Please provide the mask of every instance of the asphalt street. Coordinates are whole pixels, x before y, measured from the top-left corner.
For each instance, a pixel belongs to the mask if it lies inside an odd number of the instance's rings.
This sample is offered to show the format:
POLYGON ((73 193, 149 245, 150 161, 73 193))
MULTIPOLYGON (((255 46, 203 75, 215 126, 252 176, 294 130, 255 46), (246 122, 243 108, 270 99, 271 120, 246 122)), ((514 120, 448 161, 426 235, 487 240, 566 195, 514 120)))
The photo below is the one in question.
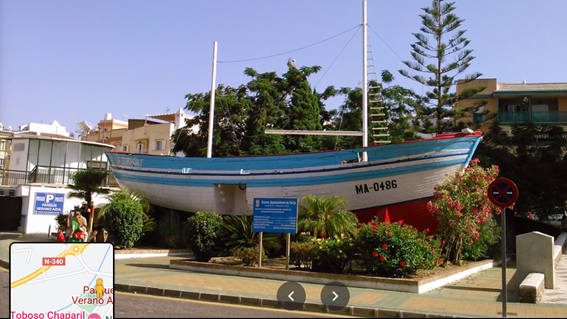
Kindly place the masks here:
POLYGON ((226 304, 188 300, 182 300, 178 298, 171 298, 118 292, 115 295, 115 318, 161 318, 165 317, 172 318, 338 318, 343 316, 316 314, 309 312, 290 311, 279 309, 270 309, 226 304))
MULTIPOLYGON (((177 298, 160 297, 117 292, 115 295, 115 318, 231 318, 337 318, 340 316, 330 315, 322 315, 305 312, 289 311, 278 309, 271 309, 234 305, 188 300, 184 300, 177 298)), ((9 318, 9 272, 0 267, 0 318, 9 318)))

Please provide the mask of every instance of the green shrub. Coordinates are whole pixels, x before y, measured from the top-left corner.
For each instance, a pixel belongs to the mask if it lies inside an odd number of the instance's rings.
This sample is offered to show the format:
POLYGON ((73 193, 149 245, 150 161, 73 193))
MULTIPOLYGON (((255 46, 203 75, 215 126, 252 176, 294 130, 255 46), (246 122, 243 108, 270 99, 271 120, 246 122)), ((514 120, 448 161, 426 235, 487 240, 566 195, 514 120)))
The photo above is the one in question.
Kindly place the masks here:
POLYGON ((108 206, 104 217, 105 225, 107 225, 108 231, 114 236, 117 245, 126 248, 131 248, 138 239, 143 235, 144 215, 142 207, 140 203, 127 199, 123 199, 110 203, 108 206))
POLYGON ((317 250, 313 241, 309 240, 307 241, 295 241, 290 244, 290 263, 298 267, 302 267, 310 269, 313 261, 317 255, 317 250))
POLYGON ((431 236, 427 236, 425 231, 419 233, 416 229, 411 226, 406 225, 401 221, 393 223, 387 222, 382 223, 378 219, 362 226, 359 231, 358 242, 360 246, 362 261, 369 273, 384 277, 396 277, 401 278, 414 274, 421 269, 431 269, 438 265, 440 253, 440 243, 431 236))
MULTIPOLYGON (((244 215, 227 215, 222 219, 224 220, 223 227, 223 232, 221 236, 221 240, 223 248, 223 253, 234 252, 235 249, 240 248, 245 248, 257 246, 259 243, 259 233, 253 231, 252 216, 244 215)), ((273 251, 279 249, 281 245, 279 241, 280 234, 268 233, 263 233, 263 242, 262 244, 265 251, 273 251)))
MULTIPOLYGON (((257 264, 259 264, 258 263, 259 248, 257 244, 256 246, 250 247, 240 247, 233 250, 233 253, 234 257, 240 258, 245 265, 249 265, 251 266, 257 264)), ((264 251, 263 250, 262 257, 262 261, 267 261, 267 259, 264 251)))
POLYGON ((463 242, 462 255, 463 260, 471 260, 475 261, 480 259, 489 258, 494 258, 500 253, 498 244, 500 239, 500 228, 492 216, 486 220, 486 222, 479 227, 479 236, 475 241, 463 242))
POLYGON ((355 244, 355 240, 347 237, 342 233, 341 236, 335 235, 334 237, 323 239, 318 239, 315 241, 316 255, 314 262, 313 268, 319 271, 326 271, 334 273, 345 273, 354 255, 356 249, 355 244))
POLYGON ((208 261, 212 257, 214 249, 219 240, 219 236, 221 233, 223 220, 221 216, 213 212, 198 212, 193 216, 188 218, 187 223, 187 238, 189 247, 193 252, 198 261, 208 261))

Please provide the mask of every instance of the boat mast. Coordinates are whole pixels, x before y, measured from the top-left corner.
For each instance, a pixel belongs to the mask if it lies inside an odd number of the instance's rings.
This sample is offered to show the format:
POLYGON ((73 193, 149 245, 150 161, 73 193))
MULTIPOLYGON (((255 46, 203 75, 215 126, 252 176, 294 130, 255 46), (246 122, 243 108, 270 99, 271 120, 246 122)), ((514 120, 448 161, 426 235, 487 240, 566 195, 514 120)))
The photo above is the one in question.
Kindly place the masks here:
POLYGON ((212 78, 210 98, 210 107, 209 122, 208 137, 207 158, 212 158, 212 151, 213 131, 214 117, 215 93, 216 77, 217 47, 217 43, 215 40, 213 48, 213 59, 212 78))
MULTIPOLYGON (((362 123, 362 129, 363 133, 362 140, 362 146, 367 148, 368 144, 368 97, 367 60, 367 13, 366 15, 367 7, 367 2, 363 0, 363 16, 362 33, 363 39, 362 43, 363 47, 363 55, 362 59, 363 63, 363 69, 362 67, 363 74, 362 89, 363 97, 362 106, 363 110, 362 123)), ((366 152, 363 152, 363 156, 362 161, 368 161, 367 154, 366 152)))

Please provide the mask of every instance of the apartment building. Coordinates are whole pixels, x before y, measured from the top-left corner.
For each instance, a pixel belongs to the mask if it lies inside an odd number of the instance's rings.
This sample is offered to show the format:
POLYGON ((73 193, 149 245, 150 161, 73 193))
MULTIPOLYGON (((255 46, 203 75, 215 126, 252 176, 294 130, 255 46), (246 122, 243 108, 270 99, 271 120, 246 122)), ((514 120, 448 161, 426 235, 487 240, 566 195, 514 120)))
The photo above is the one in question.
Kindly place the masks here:
POLYGON ((495 120, 499 121, 503 131, 510 132, 513 123, 521 123, 528 119, 539 125, 547 124, 563 127, 567 132, 567 83, 529 83, 525 81, 516 83, 506 82, 498 82, 496 78, 490 79, 479 79, 466 83, 458 81, 456 90, 458 95, 468 88, 483 86, 484 90, 470 98, 459 101, 456 108, 471 106, 482 101, 487 103, 472 117, 458 119, 466 123, 471 122, 480 125, 480 130, 486 133, 495 120), (483 115, 485 111, 489 111, 489 115, 483 115))
POLYGON ((78 126, 82 126, 83 132, 81 139, 82 140, 114 145, 115 150, 155 155, 171 155, 172 144, 171 137, 176 130, 185 126, 185 121, 193 117, 187 115, 181 108, 175 112, 171 113, 148 115, 141 119, 130 119, 127 121, 119 121, 112 118, 111 114, 106 114, 104 118, 96 126, 84 124, 78 126))

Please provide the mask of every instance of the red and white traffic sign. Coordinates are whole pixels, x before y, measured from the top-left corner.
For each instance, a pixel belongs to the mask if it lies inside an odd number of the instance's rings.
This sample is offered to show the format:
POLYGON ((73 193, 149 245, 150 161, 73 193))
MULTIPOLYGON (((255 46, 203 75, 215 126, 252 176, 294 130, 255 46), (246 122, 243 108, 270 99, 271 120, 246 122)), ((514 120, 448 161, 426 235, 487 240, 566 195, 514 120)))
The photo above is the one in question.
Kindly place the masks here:
POLYGON ((508 179, 504 178, 496 178, 488 187, 488 197, 491 202, 495 205, 501 207, 508 207, 513 205, 517 201, 519 194, 518 189, 514 182, 508 179))

